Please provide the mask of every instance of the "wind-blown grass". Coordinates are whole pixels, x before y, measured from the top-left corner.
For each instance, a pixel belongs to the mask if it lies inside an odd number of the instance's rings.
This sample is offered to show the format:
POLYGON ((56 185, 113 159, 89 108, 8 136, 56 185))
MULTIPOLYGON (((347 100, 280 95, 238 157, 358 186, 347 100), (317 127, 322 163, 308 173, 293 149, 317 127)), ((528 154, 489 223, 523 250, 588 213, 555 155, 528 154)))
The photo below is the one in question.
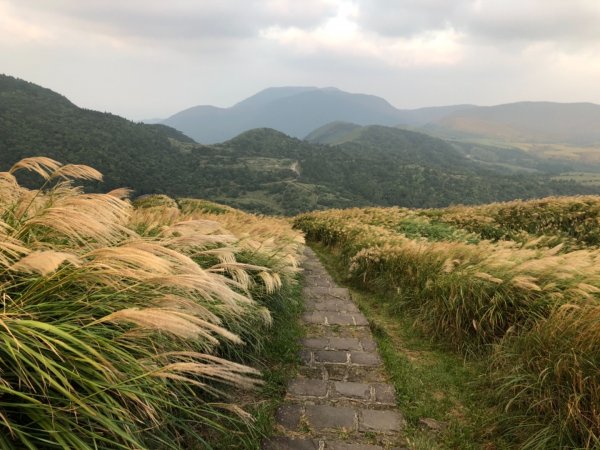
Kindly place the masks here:
POLYGON ((106 194, 87 194, 70 184, 73 179, 101 179, 100 173, 86 166, 63 165, 47 158, 27 158, 0 175, 0 430, 0 448, 177 448, 192 435, 201 446, 211 448, 206 436, 235 432, 236 424, 249 418, 226 394, 228 387, 252 388, 261 383, 259 371, 227 357, 235 347, 251 351, 248 335, 253 337, 256 346, 270 325, 268 304, 259 297, 294 281, 300 238, 276 220, 273 227, 254 216, 216 221, 199 213, 181 211, 173 201, 134 209, 123 189, 106 194), (45 180, 39 190, 29 190, 19 185, 14 175, 23 169, 35 172, 45 180), (254 265, 251 256, 240 262, 237 257, 252 250, 271 266, 254 265), (228 229, 234 222, 241 225, 235 229, 228 229), (243 231, 244 220, 250 227, 243 231))
MULTIPOLYGON (((598 321, 600 302, 600 251, 595 247, 581 248, 592 232, 580 234, 563 231, 568 245, 557 243, 560 233, 554 233, 552 248, 546 245, 550 240, 541 234, 516 241, 487 241, 472 233, 473 227, 465 231, 456 227, 456 207, 446 211, 450 218, 445 222, 445 210, 410 211, 394 208, 389 209, 373 208, 361 210, 331 211, 306 214, 298 217, 295 224, 305 232, 308 239, 323 243, 336 250, 345 264, 347 278, 374 291, 399 292, 399 306, 412 312, 418 327, 458 350, 490 358, 489 363, 498 387, 499 397, 507 409, 525 411, 520 427, 526 431, 525 448, 599 447, 600 443, 600 418, 598 411, 600 384, 600 339, 598 321), (447 229, 439 227, 450 222, 447 229)), ((553 199, 518 204, 522 209, 534 211, 547 203, 552 212, 531 217, 529 221, 534 222, 535 218, 559 215, 556 211, 578 211, 585 223, 598 221, 597 212, 581 210, 582 202, 597 204, 598 198, 573 198, 574 205, 570 210, 567 199, 561 199, 556 206, 553 199)), ((538 230, 558 230, 561 220, 557 218, 538 230)), ((480 214, 487 209, 499 215, 492 205, 478 209, 480 214)))
POLYGON ((476 233, 485 239, 503 239, 524 242, 536 237, 544 237, 545 244, 562 243, 573 248, 583 248, 600 245, 600 196, 576 196, 574 197, 549 197, 544 199, 524 201, 520 200, 472 207, 466 206, 452 207, 445 210, 432 210, 425 213, 446 223, 458 226, 469 231, 476 233))

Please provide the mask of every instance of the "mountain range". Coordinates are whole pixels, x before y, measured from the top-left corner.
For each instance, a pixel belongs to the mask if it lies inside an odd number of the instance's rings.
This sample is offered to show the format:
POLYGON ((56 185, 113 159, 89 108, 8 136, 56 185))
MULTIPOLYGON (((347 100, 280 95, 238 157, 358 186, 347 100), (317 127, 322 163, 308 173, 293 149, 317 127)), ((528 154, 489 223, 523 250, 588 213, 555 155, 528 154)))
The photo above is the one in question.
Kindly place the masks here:
POLYGON ((206 143, 222 142, 250 129, 263 127, 272 128, 294 137, 303 138, 315 129, 332 122, 347 122, 359 125, 378 125, 406 127, 441 137, 467 141, 486 141, 507 144, 544 144, 583 147, 600 147, 600 105, 584 103, 522 102, 493 106, 458 105, 412 109, 398 109, 382 98, 371 95, 348 93, 335 88, 297 87, 267 88, 229 108, 219 108, 212 106, 196 106, 177 113, 161 122, 179 130, 199 142, 206 143))
MULTIPOLYGON (((499 148, 484 144, 449 141, 418 132, 390 126, 334 123, 313 131, 305 141, 269 128, 259 128, 246 131, 223 143, 208 145, 199 144, 181 132, 164 125, 135 123, 112 114, 79 108, 62 95, 23 80, 0 75, 0 170, 6 170, 20 158, 44 154, 65 163, 89 164, 105 174, 104 184, 88 184, 88 189, 105 191, 118 187, 132 187, 136 194, 164 193, 174 197, 199 197, 217 201, 251 211, 273 214, 291 214, 315 209, 372 205, 392 205, 422 207, 444 206, 453 203, 476 203, 553 195, 597 192, 598 188, 573 182, 570 177, 556 178, 575 168, 569 163, 551 161, 514 148, 499 148)), ((265 92, 261 101, 269 105, 272 100, 265 92)), ((33 182, 30 178, 19 175, 24 183, 33 182)))

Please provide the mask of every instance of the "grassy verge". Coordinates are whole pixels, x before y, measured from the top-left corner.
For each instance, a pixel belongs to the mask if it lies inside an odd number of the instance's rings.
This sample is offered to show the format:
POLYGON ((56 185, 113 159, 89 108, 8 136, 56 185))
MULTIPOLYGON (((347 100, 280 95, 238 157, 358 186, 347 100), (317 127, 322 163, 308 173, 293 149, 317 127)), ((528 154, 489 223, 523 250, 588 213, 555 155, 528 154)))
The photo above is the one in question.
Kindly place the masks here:
POLYGON ((271 301, 271 312, 273 320, 273 324, 265 341, 252 355, 244 355, 252 360, 251 365, 262 371, 264 384, 258 391, 248 393, 247 391, 239 392, 238 398, 244 409, 252 414, 252 418, 247 427, 241 429, 229 435, 213 448, 221 450, 236 449, 260 450, 262 441, 273 433, 275 411, 282 401, 289 381, 294 378, 299 360, 300 341, 303 331, 299 321, 299 317, 303 310, 303 306, 300 282, 279 293, 271 301))
POLYGON ((294 311, 293 290, 302 238, 285 220, 254 216, 201 202, 196 205, 187 202, 185 213, 174 200, 161 196, 145 197, 132 206, 128 190, 118 189, 105 194, 86 194, 71 183, 77 180, 101 180, 101 174, 89 166, 65 165, 45 157, 26 158, 0 174, 0 285, 2 289, 0 319, 0 449, 169 449, 192 448, 214 449, 231 440, 234 448, 252 448, 260 440, 262 423, 242 408, 256 405, 243 395, 265 385, 259 369, 270 368, 269 357, 283 350, 270 333, 282 329, 281 321, 294 311), (20 185, 14 174, 26 170, 41 176, 40 190, 30 190, 20 185))
MULTIPOLYGON (((437 341, 472 359, 485 359, 497 404, 511 414, 502 423, 509 436, 518 436, 519 448, 526 449, 600 448, 600 282, 600 250, 595 246, 573 250, 573 241, 559 236, 552 244, 544 237, 523 241, 471 241, 437 224, 418 223, 406 228, 406 216, 416 212, 391 208, 365 208, 309 213, 295 218, 295 226, 303 230, 309 240, 319 242, 336 251, 339 260, 343 262, 343 273, 358 286, 386 296, 393 292, 394 308, 406 310, 418 329, 437 341)), ((558 230, 570 221, 568 212, 571 207, 580 221, 573 223, 577 243, 590 243, 598 224, 597 213, 583 207, 580 198, 556 200, 548 199, 526 205, 523 224, 528 225, 526 215, 536 230, 558 230)), ((490 205, 490 212, 474 222, 498 228, 494 223, 503 206, 490 205)), ((450 208, 441 211, 446 217, 450 208)), ((516 220, 510 212, 509 219, 516 220)))
MULTIPOLYGON (((404 311, 397 307, 397 298, 369 292, 351 285, 353 298, 369 320, 387 370, 396 389, 399 407, 407 419, 407 436, 412 449, 505 449, 513 447, 499 436, 499 428, 489 418, 498 418, 502 413, 493 404, 492 392, 485 382, 485 368, 482 362, 475 360, 466 361, 453 351, 433 342, 413 327, 413 319, 404 311), (433 430, 422 423, 420 419, 433 419, 439 422, 443 430, 433 430)), ((344 277, 344 269, 336 255, 322 245, 312 243, 311 246, 336 281, 341 284, 348 284, 344 277)))

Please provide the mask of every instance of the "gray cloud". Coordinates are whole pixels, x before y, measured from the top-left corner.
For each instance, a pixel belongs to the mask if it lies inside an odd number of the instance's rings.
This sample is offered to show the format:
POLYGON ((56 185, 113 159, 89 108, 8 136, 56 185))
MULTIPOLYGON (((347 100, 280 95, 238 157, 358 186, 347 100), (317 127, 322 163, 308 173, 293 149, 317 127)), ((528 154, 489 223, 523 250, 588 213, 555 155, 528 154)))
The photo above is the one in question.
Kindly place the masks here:
POLYGON ((600 26, 600 0, 184 0, 0 0, 0 59, 3 71, 61 92, 77 104, 134 118, 163 117, 197 104, 228 106, 268 86, 295 85, 335 86, 348 91, 381 95, 400 108, 464 102, 490 104, 521 100, 587 101, 600 102, 600 26))
POLYGON ((531 0, 527 2, 512 0, 506 0, 502 2, 497 0, 486 2, 482 1, 479 7, 471 7, 464 19, 463 27, 474 34, 500 40, 546 41, 563 42, 583 42, 600 38, 600 3, 595 0, 531 0))
POLYGON ((170 39, 239 38, 255 36, 262 27, 273 25, 307 27, 315 26, 336 10, 334 2, 315 0, 304 0, 300 2, 289 0, 234 0, 220 1, 198 0, 170 0, 169 2, 145 0, 54 0, 50 2, 43 0, 13 0, 12 3, 22 10, 26 8, 30 11, 40 11, 84 28, 119 36, 158 39, 170 39))
POLYGON ((360 12, 359 19, 360 24, 366 29, 388 37, 408 37, 434 29, 441 29, 454 22, 458 14, 470 1, 464 0, 360 0, 358 4, 360 12))
POLYGON ((417 0, 360 0, 359 6, 361 11, 360 22, 365 29, 387 36, 406 37, 436 29, 451 27, 466 34, 472 39, 485 39, 498 42, 509 41, 566 41, 579 42, 592 38, 600 38, 600 2, 595 0, 417 0))

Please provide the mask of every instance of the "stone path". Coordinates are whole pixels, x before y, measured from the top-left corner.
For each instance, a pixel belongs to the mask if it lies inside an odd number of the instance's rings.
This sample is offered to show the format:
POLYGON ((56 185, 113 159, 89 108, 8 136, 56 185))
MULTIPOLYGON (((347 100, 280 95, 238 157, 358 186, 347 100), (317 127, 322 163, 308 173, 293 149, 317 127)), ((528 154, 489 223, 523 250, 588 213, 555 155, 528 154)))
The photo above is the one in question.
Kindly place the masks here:
POLYGON ((299 376, 290 383, 284 404, 277 411, 278 436, 265 443, 264 450, 397 450, 401 448, 404 419, 401 413, 397 411, 393 386, 386 383, 386 376, 366 319, 351 300, 348 289, 337 287, 312 250, 306 249, 304 294, 306 311, 303 317, 307 334, 303 341, 302 360, 299 376))

